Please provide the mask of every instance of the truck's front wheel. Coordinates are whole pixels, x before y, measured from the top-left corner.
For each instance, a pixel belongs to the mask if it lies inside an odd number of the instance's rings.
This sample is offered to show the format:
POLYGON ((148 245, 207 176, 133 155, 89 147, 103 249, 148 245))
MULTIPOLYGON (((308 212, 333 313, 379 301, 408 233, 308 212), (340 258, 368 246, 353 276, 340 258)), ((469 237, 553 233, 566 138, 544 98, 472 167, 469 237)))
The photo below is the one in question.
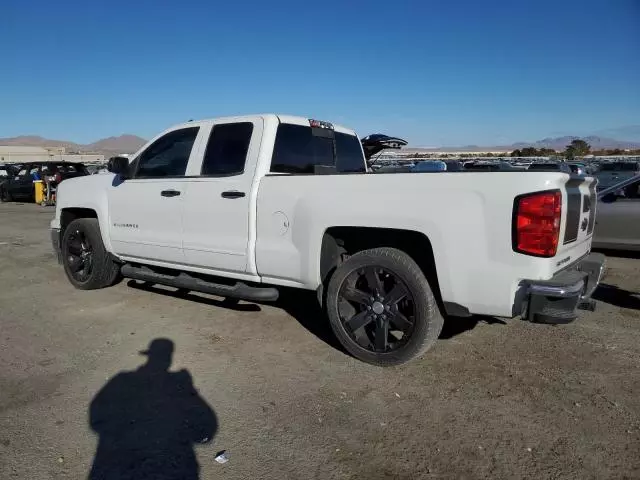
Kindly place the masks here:
POLYGON ((112 285, 118 278, 120 271, 120 266, 115 263, 105 248, 101 237, 98 220, 94 218, 81 218, 72 221, 65 229, 62 240, 62 253, 65 272, 70 282, 78 289, 88 290, 102 288, 112 285))
POLYGON ((388 366, 404 363, 424 353, 437 339, 442 329, 443 320, 428 281, 415 261, 408 254, 393 248, 377 248, 356 253, 337 268, 329 283, 326 300, 327 313, 333 330, 341 344, 356 358, 375 365, 388 366))

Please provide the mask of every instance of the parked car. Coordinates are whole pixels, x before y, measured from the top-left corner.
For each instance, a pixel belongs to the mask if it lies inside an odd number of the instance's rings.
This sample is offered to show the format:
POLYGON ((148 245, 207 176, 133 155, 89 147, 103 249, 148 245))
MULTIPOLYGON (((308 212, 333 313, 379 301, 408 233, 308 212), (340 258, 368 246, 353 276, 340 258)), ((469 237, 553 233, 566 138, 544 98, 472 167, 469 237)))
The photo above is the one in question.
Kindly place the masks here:
POLYGON ((88 175, 88 172, 82 163, 68 162, 29 162, 21 165, 20 170, 0 181, 0 201, 7 202, 15 199, 30 200, 34 200, 34 180, 43 180, 47 177, 55 177, 55 186, 64 180, 75 177, 88 175))
POLYGON ((587 172, 586 167, 584 164, 578 163, 569 163, 568 165, 570 169, 573 174, 581 175, 585 175, 587 172))
POLYGON ((600 191, 593 244, 594 248, 600 248, 624 250, 640 250, 640 175, 636 175, 604 190, 600 191))
POLYGON ((541 162, 530 164, 527 170, 532 171, 553 171, 566 173, 571 174, 572 170, 570 166, 566 163, 562 162, 541 162))
POLYGON ((477 162, 471 161, 469 162, 465 162, 464 167, 465 170, 474 171, 513 171, 518 170, 507 162, 477 162))
POLYGON ((581 230, 582 223, 593 224, 594 216, 580 208, 582 198, 594 199, 591 176, 577 181, 555 171, 505 176, 503 172, 463 172, 453 175, 369 174, 361 142, 352 130, 325 122, 292 116, 256 115, 189 122, 170 128, 147 143, 131 160, 121 157, 110 159, 110 175, 94 175, 62 182, 51 230, 52 243, 69 281, 80 290, 110 287, 120 276, 228 297, 260 302, 277 300, 281 286, 314 291, 326 312, 334 333, 346 350, 363 361, 383 366, 400 364, 424 353, 437 340, 443 325, 443 315, 462 316, 477 314, 524 318, 539 322, 566 323, 576 318, 578 305, 588 300, 600 280, 605 256, 591 253, 591 227, 581 230))
POLYGON ((444 161, 432 160, 421 161, 416 163, 411 169, 412 172, 439 172, 447 170, 447 165, 444 161))
POLYGON ((604 190, 640 173, 640 162, 628 161, 630 162, 605 162, 600 164, 598 171, 594 174, 598 180, 598 190, 604 190))

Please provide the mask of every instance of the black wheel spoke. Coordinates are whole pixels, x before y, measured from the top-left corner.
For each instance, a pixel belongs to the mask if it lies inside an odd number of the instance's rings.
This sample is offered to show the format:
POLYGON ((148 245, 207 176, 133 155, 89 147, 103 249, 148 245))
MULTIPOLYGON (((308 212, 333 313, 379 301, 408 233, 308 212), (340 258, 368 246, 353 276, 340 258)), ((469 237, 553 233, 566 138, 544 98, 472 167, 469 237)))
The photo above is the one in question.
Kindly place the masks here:
POLYGON ((401 312, 397 312, 391 316, 390 322, 399 330, 405 332, 409 330, 414 324, 405 316, 401 312))
POLYGON ((79 271, 83 268, 84 264, 83 260, 79 257, 74 256, 70 256, 69 259, 69 267, 71 271, 75 273, 79 271))
POLYGON ((342 295, 345 300, 351 301, 362 305, 366 305, 369 303, 370 295, 355 288, 355 287, 345 289, 342 295))
POLYGON ((357 314, 345 322, 347 326, 351 329, 351 332, 355 332, 361 328, 369 324, 373 319, 369 312, 365 311, 357 314))
POLYGON ((396 283, 396 284, 390 292, 385 298, 385 304, 390 305, 395 305, 402 300, 408 295, 408 291, 404 285, 400 283, 396 283))
POLYGON ((384 295, 384 288, 382 283, 378 272, 376 268, 372 267, 367 267, 364 272, 365 277, 368 285, 371 290, 374 294, 380 295, 384 295))
POLYGON ((382 352, 386 351, 388 343, 388 327, 389 325, 387 321, 379 322, 375 331, 375 346, 376 350, 382 352))
POLYGON ((401 348, 407 344, 415 331, 415 321, 416 315, 413 295, 402 278, 392 271, 379 265, 368 264, 351 271, 343 280, 338 292, 337 305, 338 312, 344 331, 351 340, 361 348, 377 354, 386 354, 401 348))
POLYGON ((82 252, 82 247, 74 242, 70 242, 68 246, 68 249, 71 254, 75 256, 80 256, 82 252))
POLYGON ((77 230, 70 235, 66 243, 66 255, 69 270, 71 274, 77 281, 84 282, 90 277, 92 272, 93 258, 92 246, 84 232, 77 230))

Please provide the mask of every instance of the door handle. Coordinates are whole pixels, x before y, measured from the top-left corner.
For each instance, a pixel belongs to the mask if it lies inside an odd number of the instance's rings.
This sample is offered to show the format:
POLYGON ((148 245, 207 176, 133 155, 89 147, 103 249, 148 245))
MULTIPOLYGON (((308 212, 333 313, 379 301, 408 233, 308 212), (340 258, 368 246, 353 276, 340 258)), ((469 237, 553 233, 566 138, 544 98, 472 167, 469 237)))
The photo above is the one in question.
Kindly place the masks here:
POLYGON ((178 196, 182 193, 180 191, 174 190, 163 190, 165 191, 161 191, 161 196, 166 197, 173 197, 178 196))
POLYGON ((245 192, 235 191, 225 191, 221 193, 222 198, 227 198, 232 199, 245 197, 245 192))

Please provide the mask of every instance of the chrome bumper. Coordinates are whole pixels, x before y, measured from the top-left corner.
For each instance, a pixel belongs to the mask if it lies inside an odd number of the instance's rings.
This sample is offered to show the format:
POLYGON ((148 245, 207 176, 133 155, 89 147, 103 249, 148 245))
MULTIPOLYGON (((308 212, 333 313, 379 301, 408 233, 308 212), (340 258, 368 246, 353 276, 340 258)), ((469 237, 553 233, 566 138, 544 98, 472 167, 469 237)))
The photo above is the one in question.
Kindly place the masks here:
POLYGON ((569 323, 578 316, 577 309, 584 308, 592 310, 596 307, 591 297, 601 280, 605 267, 605 258, 603 254, 592 253, 568 269, 561 271, 548 281, 527 281, 526 301, 523 307, 523 317, 528 320, 544 323, 569 323))

